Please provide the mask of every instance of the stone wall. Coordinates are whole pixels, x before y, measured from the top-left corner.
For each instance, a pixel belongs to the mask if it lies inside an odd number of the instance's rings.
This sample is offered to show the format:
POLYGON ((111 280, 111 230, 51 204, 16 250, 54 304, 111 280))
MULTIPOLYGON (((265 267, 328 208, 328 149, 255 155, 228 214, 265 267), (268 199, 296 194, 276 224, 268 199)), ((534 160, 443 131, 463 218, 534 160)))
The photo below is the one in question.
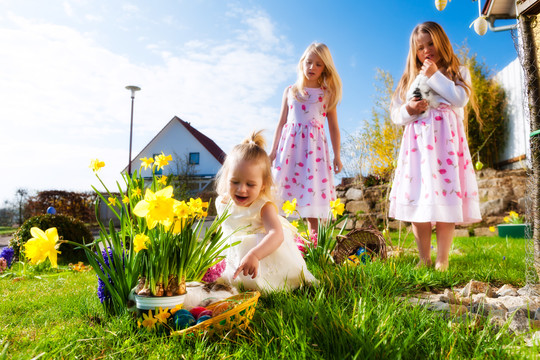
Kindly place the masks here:
MULTIPOLYGON (((515 170, 499 170, 487 169, 476 172, 479 190, 481 212, 483 220, 481 224, 474 224, 469 228, 486 227, 502 223, 505 216, 512 210, 516 211, 520 214, 524 214, 526 209, 526 198, 528 182, 527 172, 521 169, 515 170)), ((344 178, 337 188, 337 195, 345 205, 346 213, 350 214, 347 229, 359 228, 369 226, 383 227, 384 222, 388 220, 388 227, 395 230, 399 228, 401 222, 390 219, 386 219, 388 204, 386 196, 388 190, 388 184, 372 186, 364 188, 362 184, 351 178, 344 178)), ((408 226, 408 223, 402 223, 401 226, 408 226)))

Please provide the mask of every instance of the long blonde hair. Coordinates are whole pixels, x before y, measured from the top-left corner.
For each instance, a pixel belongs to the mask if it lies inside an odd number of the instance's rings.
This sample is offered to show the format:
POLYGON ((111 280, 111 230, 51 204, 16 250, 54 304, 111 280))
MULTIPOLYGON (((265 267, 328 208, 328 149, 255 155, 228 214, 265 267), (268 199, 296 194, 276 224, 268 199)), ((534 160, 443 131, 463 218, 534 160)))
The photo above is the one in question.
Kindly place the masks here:
POLYGON ((417 25, 412 32, 410 38, 410 46, 406 64, 405 70, 400 80, 394 93, 394 98, 399 98, 404 102, 406 99, 406 93, 409 88, 420 71, 422 64, 417 56, 417 39, 420 33, 426 33, 430 35, 435 47, 439 54, 440 60, 438 66, 446 76, 456 83, 459 81, 461 85, 465 88, 469 96, 471 96, 472 90, 471 84, 466 83, 460 73, 460 61, 454 52, 448 36, 439 24, 431 21, 429 21, 417 25))
POLYGON ((299 61, 297 68, 297 80, 291 89, 294 97, 299 101, 303 101, 304 89, 306 86, 306 80, 303 70, 303 61, 312 53, 320 57, 324 65, 324 69, 319 79, 319 84, 325 88, 325 97, 327 97, 327 102, 328 110, 335 108, 342 98, 342 83, 336 69, 330 52, 327 46, 322 43, 312 43, 307 47, 299 61))
POLYGON ((254 132, 239 144, 235 146, 227 156, 222 167, 219 171, 216 177, 216 190, 219 195, 224 196, 228 195, 228 189, 229 173, 236 164, 241 161, 252 161, 260 165, 263 173, 262 176, 263 186, 260 194, 271 200, 272 198, 273 178, 272 178, 270 158, 265 150, 266 142, 264 136, 262 135, 263 131, 259 130, 254 132))

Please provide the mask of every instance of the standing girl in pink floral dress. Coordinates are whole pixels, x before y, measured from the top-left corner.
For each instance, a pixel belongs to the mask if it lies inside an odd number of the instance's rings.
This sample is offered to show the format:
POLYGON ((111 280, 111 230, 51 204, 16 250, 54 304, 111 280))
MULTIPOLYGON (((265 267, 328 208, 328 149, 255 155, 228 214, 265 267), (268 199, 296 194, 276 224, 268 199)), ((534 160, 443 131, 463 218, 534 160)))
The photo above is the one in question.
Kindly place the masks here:
POLYGON ((448 267, 448 258, 456 223, 463 224, 481 221, 477 183, 464 129, 464 109, 472 92, 470 74, 466 67, 461 66, 442 27, 434 22, 426 22, 416 26, 410 37, 410 47, 405 71, 394 94, 392 102, 392 119, 394 123, 405 126, 394 180, 391 191, 389 216, 399 220, 411 222, 419 252, 420 265, 431 266, 431 240, 432 224, 436 226, 437 248, 436 269, 445 271, 448 267))
POLYGON ((298 64, 298 77, 295 84, 284 90, 280 119, 275 134, 270 155, 273 166, 273 173, 280 201, 296 199, 298 213, 308 221, 309 232, 317 231, 318 219, 328 217, 331 200, 335 200, 335 193, 332 169, 337 175, 343 167, 340 158, 340 134, 338 124, 336 106, 341 99, 342 89, 341 80, 336 70, 329 50, 325 44, 313 43, 305 51, 298 64), (331 161, 324 128, 326 118, 327 119, 334 157, 331 161))

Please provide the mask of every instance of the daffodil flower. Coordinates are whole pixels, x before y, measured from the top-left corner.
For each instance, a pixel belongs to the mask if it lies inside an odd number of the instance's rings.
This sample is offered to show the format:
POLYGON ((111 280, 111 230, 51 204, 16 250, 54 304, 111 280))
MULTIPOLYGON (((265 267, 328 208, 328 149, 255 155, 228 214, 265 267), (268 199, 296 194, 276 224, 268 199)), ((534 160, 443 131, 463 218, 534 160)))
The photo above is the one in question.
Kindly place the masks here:
POLYGON ((139 217, 145 217, 148 225, 148 229, 153 229, 159 222, 166 227, 170 227, 174 216, 173 209, 176 200, 172 198, 173 192, 173 186, 169 186, 154 193, 149 189, 147 189, 143 200, 139 201, 132 212, 139 217))
POLYGON ((292 221, 291 224, 292 225, 296 228, 298 229, 299 228, 299 224, 298 221, 294 220, 296 221, 292 221))
POLYGON ((162 176, 156 181, 159 183, 165 186, 167 182, 167 176, 162 176))
POLYGON ((345 207, 343 203, 341 203, 340 198, 338 198, 334 201, 330 201, 331 211, 334 217, 337 218, 338 215, 342 215, 345 209, 345 207))
POLYGON ((206 216, 206 213, 207 214, 205 210, 208 206, 208 202, 204 202, 199 198, 195 199, 191 198, 187 204, 191 210, 193 214, 201 216, 206 216))
POLYGON ((183 305, 184 304, 177 304, 174 308, 170 310, 171 315, 174 315, 178 310, 182 309, 183 305))
POLYGON ((57 255, 61 252, 56 249, 61 245, 57 242, 59 241, 57 230, 55 227, 47 229, 45 232, 37 227, 32 227, 31 232, 32 238, 25 243, 25 253, 32 264, 37 265, 49 258, 50 261, 53 268, 57 268, 57 255))
POLYGON ((126 196, 124 196, 122 200, 122 201, 124 204, 128 204, 130 202, 128 197, 126 196))
POLYGON ((291 203, 288 199, 283 205, 282 208, 286 216, 287 217, 291 215, 296 209, 297 200, 294 198, 291 203))
POLYGON ((170 155, 165 156, 163 152, 161 154, 156 156, 155 158, 155 162, 157 166, 158 171, 159 170, 165 166, 169 164, 169 161, 172 161, 172 156, 170 155))
POLYGON ((134 247, 134 251, 137 253, 144 249, 148 249, 146 245, 149 240, 149 238, 147 235, 143 234, 138 234, 134 237, 133 241, 134 247))
POLYGON ((140 158, 141 162, 141 169, 143 166, 146 171, 148 167, 152 167, 152 162, 153 164, 154 160, 153 158, 149 158, 143 157, 144 158, 140 158))
POLYGON ((104 162, 97 159, 93 159, 92 161, 91 159, 91 163, 89 167, 95 172, 99 171, 101 168, 105 166, 105 164, 104 162))
POLYGON ((143 318, 142 325, 147 328, 149 329, 153 329, 158 320, 152 315, 152 310, 149 310, 148 314, 144 313, 143 314, 143 318))
POLYGON ((114 197, 108 197, 108 201, 109 201, 108 205, 115 206, 117 205, 117 199, 114 197))
POLYGON ((131 198, 132 197, 141 196, 142 194, 142 190, 140 188, 136 188, 132 190, 131 198))
POLYGON ((155 316, 155 320, 156 319, 160 322, 165 324, 167 323, 167 319, 172 315, 169 312, 168 308, 162 309, 164 308, 160 307, 159 306, 158 311, 155 316))
POLYGON ((489 229, 490 232, 495 232, 496 228, 494 226, 490 226, 489 229))

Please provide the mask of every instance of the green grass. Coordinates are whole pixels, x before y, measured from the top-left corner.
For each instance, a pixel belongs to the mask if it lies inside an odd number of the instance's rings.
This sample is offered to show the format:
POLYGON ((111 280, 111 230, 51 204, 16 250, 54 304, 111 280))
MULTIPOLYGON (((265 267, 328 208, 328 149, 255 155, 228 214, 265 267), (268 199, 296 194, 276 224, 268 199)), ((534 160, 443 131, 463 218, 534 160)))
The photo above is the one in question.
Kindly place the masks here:
MULTIPOLYGON (((525 268, 524 259, 525 244, 523 240, 480 237, 476 238, 456 238, 454 245, 455 252, 451 255, 449 272, 442 273, 429 269, 415 269, 417 258, 411 253, 383 261, 376 260, 356 267, 327 265, 322 267, 308 264, 321 283, 317 288, 305 287, 290 293, 275 293, 260 299, 249 330, 236 337, 224 338, 201 336, 194 338, 169 337, 139 329, 130 315, 106 318, 96 295, 96 278, 94 273, 54 272, 37 277, 27 276, 18 280, 8 276, 0 280, 0 352, 9 341, 5 355, 9 359, 49 358, 160 359, 174 358, 193 359, 235 358, 248 359, 417 359, 533 358, 538 350, 525 347, 521 336, 510 335, 504 330, 493 329, 485 320, 453 319, 420 307, 407 306, 398 298, 414 296, 418 291, 462 286, 471 279, 490 282, 495 285, 510 283, 516 286, 524 285, 525 268)), ((413 245, 408 237, 400 246, 413 245)))
POLYGON ((10 235, 14 233, 17 229, 12 227, 2 226, 0 226, 0 235, 10 235))

